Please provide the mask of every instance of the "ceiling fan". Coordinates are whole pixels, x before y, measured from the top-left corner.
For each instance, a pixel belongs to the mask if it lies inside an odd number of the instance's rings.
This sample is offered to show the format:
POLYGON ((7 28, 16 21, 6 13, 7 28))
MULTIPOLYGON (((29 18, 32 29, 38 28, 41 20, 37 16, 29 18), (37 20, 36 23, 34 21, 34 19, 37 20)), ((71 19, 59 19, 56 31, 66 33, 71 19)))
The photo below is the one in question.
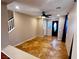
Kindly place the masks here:
POLYGON ((48 14, 44 11, 42 11, 42 16, 49 18, 49 17, 53 15, 49 14, 48 14))

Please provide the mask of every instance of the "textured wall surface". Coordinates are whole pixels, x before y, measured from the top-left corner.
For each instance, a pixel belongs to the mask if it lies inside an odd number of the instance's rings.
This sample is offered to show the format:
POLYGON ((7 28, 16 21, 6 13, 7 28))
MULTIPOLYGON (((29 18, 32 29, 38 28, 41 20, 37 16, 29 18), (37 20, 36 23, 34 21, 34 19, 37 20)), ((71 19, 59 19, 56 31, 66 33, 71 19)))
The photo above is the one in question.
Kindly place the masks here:
POLYGON ((9 43, 9 39, 8 30, 8 14, 6 4, 2 3, 1 6, 1 49, 5 48, 9 43))

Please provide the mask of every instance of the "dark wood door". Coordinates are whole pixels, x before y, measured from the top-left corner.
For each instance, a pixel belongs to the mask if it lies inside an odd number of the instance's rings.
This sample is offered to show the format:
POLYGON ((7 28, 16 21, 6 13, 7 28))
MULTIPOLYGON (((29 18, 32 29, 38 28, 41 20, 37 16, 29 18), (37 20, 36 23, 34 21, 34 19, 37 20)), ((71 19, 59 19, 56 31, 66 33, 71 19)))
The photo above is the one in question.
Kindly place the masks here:
POLYGON ((52 21, 52 36, 58 36, 58 21, 52 21))

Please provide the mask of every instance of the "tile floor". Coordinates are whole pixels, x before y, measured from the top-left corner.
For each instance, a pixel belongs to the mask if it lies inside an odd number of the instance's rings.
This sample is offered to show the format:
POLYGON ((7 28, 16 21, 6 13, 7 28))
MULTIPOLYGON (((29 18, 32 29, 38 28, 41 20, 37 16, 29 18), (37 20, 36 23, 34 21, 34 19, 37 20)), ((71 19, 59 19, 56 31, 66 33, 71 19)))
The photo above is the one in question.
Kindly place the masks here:
POLYGON ((45 36, 47 37, 37 37, 29 41, 25 42, 24 43, 17 46, 16 47, 20 49, 33 55, 40 58, 41 59, 68 59, 67 51, 64 43, 60 41, 58 41, 56 37, 47 36, 49 37, 45 36))

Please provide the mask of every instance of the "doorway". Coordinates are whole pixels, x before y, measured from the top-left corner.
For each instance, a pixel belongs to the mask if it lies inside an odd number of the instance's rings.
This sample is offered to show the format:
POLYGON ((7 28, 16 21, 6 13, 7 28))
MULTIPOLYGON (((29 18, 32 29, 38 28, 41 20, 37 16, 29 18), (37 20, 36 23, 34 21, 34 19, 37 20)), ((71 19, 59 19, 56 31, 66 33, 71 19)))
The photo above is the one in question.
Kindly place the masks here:
POLYGON ((58 21, 52 21, 52 36, 56 36, 57 38, 58 34, 58 21))

